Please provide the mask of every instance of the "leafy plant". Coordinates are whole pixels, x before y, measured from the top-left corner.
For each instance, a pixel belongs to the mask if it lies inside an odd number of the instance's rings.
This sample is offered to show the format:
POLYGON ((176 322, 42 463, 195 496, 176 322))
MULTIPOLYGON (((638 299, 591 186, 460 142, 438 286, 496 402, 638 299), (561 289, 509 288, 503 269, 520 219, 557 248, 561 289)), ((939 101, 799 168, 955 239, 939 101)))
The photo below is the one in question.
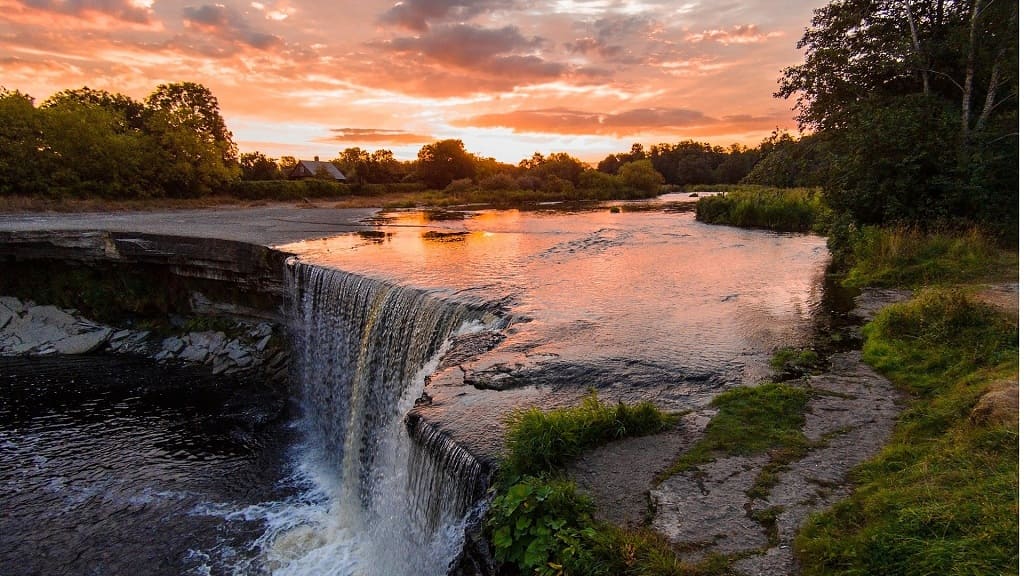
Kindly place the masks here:
POLYGON ((492 532, 492 539, 495 549, 495 557, 498 561, 516 565, 522 574, 562 575, 567 564, 587 553, 587 541, 597 537, 592 516, 593 505, 590 500, 576 491, 575 484, 569 481, 530 476, 521 479, 495 498, 492 504, 488 525, 492 532))

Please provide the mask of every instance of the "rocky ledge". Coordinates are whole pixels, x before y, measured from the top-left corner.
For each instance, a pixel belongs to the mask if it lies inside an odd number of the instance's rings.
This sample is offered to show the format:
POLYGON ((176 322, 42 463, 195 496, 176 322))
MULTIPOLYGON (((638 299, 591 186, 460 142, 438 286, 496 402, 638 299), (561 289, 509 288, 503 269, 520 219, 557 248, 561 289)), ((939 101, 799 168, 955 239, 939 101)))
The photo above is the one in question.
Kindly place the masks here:
POLYGON ((217 375, 254 371, 265 373, 273 382, 286 382, 289 355, 277 328, 269 322, 233 321, 230 333, 216 330, 183 330, 171 335, 136 329, 123 329, 98 323, 83 317, 73 309, 63 309, 50 305, 41 305, 11 297, 0 297, 0 356, 39 356, 57 354, 115 353, 147 357, 162 363, 176 363, 207 366, 217 375))

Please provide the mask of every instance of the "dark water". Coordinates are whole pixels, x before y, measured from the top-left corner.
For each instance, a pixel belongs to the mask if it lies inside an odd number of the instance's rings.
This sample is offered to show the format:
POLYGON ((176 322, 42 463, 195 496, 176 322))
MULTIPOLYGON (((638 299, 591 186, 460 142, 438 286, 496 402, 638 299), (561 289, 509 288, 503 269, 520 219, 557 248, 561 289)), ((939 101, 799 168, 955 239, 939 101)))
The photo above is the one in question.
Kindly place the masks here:
POLYGON ((150 361, 110 357, 71 358, 0 359, 0 574, 198 574, 230 572, 255 553, 248 546, 264 530, 263 521, 229 513, 250 505, 283 498, 290 489, 280 482, 287 474, 286 446, 293 441, 284 398, 258 383, 218 378, 193 370, 160 366, 150 361))

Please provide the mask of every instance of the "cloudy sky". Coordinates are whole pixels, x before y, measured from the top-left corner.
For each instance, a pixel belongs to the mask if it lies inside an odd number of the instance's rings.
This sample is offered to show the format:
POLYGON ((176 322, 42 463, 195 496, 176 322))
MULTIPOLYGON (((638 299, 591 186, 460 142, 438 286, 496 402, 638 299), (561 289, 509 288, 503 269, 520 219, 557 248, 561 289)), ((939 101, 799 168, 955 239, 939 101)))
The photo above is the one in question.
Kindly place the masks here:
POLYGON ((343 147, 389 148, 400 158, 414 158, 421 145, 443 138, 461 138, 471 152, 513 163, 535 152, 568 151, 590 162, 627 149, 633 141, 648 144, 694 139, 720 144, 756 144, 776 127, 793 128, 791 102, 772 99, 780 69, 802 61, 795 44, 821 0, 401 0, 224 0, 215 4, 197 0, 0 0, 0 85, 26 92, 40 100, 61 89, 87 86, 143 98, 161 82, 200 81, 213 91, 242 151, 260 150, 269 154, 334 157, 343 147))

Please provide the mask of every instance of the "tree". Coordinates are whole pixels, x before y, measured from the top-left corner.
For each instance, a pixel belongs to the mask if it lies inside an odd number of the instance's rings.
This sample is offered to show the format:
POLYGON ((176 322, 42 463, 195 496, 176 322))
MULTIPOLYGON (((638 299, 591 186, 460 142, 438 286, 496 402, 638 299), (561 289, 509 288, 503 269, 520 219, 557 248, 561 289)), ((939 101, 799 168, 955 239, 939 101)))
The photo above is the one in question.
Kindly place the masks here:
POLYGON ((417 155, 417 170, 422 181, 431 188, 442 189, 456 179, 471 178, 475 175, 473 158, 466 152, 462 140, 452 139, 447 139, 423 146, 417 155))
POLYGON ((79 89, 68 89, 55 93, 42 103, 41 108, 49 108, 63 105, 74 104, 98 107, 123 117, 122 131, 131 130, 143 130, 145 126, 146 107, 143 103, 121 94, 115 94, 102 90, 91 89, 86 86, 79 89))
POLYGON ((582 161, 566 153, 561 152, 550 154, 546 157, 537 152, 528 160, 520 161, 520 169, 525 170, 527 174, 543 181, 549 176, 554 176, 575 186, 579 183, 580 177, 587 168, 582 161))
POLYGON ((653 165, 650 160, 645 159, 626 163, 622 165, 619 171, 619 176, 625 186, 648 193, 656 193, 664 182, 664 177, 654 169, 653 165))
POLYGON ((220 112, 218 100, 209 89, 200 84, 188 82, 159 85, 154 92, 147 97, 145 105, 151 109, 164 112, 166 121, 174 127, 192 131, 199 138, 216 146, 220 150, 225 163, 234 162, 237 157, 237 148, 220 112))
POLYGON ((276 161, 259 151, 248 153, 241 153, 239 160, 242 180, 277 180, 283 177, 281 170, 276 161))
POLYGON ((835 0, 817 10, 798 47, 805 49, 805 63, 784 69, 777 97, 795 97, 800 126, 814 129, 824 140, 835 143, 836 157, 825 190, 830 199, 866 222, 910 222, 916 224, 1005 220, 998 227, 1016 234, 1016 216, 1008 223, 1004 215, 1017 213, 1017 178, 1014 174, 1018 159, 1018 4, 1010 0, 835 0), (884 209, 864 204, 884 200, 884 209), (877 179, 873 185, 865 179, 867 174, 877 179), (888 172, 871 168, 886 165, 888 172))
POLYGON ((11 91, 0 86, 0 195, 21 194, 42 194, 48 192, 47 177, 54 165, 52 154, 42 152, 46 149, 43 131, 43 120, 31 97, 18 91, 11 91))

